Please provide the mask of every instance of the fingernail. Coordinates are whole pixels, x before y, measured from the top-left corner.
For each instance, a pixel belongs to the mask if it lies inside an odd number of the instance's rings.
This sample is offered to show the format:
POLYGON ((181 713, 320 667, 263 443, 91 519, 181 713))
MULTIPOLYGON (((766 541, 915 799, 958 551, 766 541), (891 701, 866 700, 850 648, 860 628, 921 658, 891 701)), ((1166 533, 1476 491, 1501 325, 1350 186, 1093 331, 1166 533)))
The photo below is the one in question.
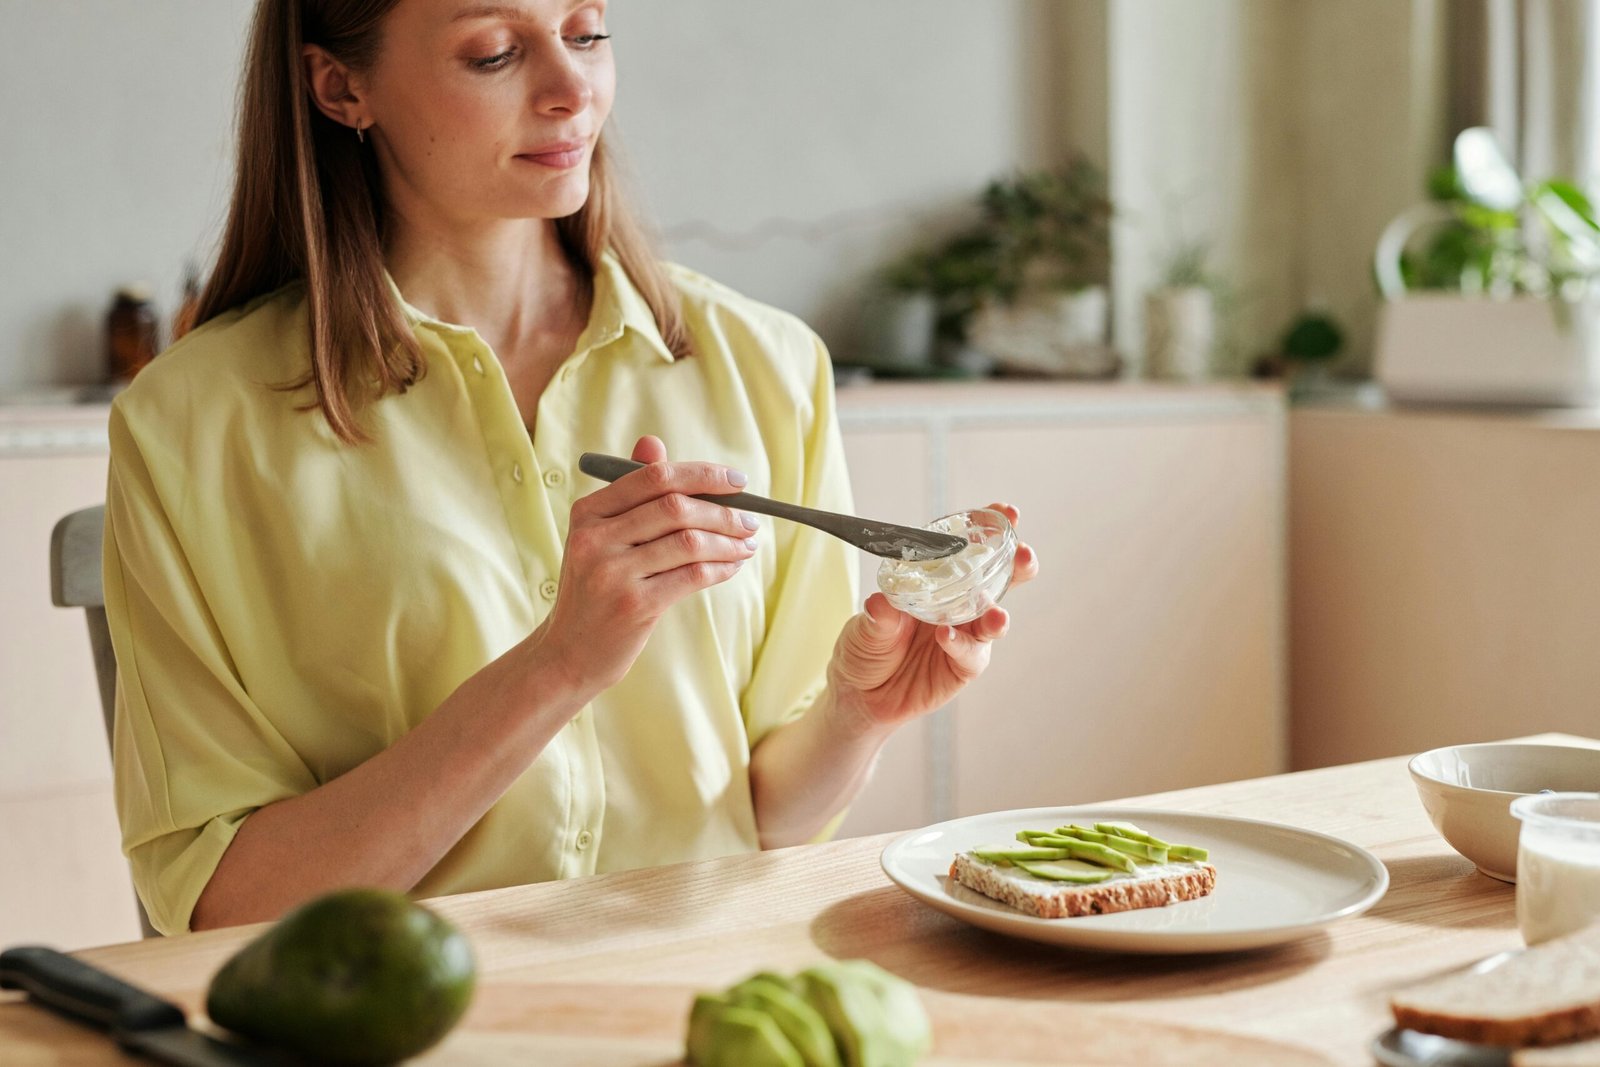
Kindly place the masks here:
POLYGON ((743 543, 748 551, 754 552, 757 546, 757 542, 755 538, 744 539, 743 543))
POLYGON ((745 529, 753 531, 759 529, 759 523, 757 519, 753 514, 746 512, 739 512, 739 520, 745 529))
POLYGON ((730 484, 736 487, 744 487, 748 482, 748 476, 744 473, 740 471, 732 469, 728 469, 727 474, 727 478, 730 484))

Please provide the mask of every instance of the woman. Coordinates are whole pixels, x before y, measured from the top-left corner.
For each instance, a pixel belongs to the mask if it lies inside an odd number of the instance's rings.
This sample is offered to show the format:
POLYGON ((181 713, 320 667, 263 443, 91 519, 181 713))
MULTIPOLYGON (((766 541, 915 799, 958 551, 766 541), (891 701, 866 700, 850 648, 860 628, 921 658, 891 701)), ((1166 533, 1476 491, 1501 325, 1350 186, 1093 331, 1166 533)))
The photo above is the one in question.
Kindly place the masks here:
MULTIPOLYGON (((115 766, 125 847, 151 921, 165 933, 270 919, 323 890, 360 883, 434 895, 801 843, 825 831, 859 787, 891 730, 945 702, 982 669, 1007 620, 1000 608, 959 629, 919 625, 876 596, 854 617, 854 550, 803 526, 771 526, 694 496, 749 490, 836 511, 850 508, 825 352, 805 326, 684 270, 658 265, 623 214, 601 137, 615 86, 601 0, 260 0, 246 63, 237 183, 218 264, 203 296, 199 327, 155 362, 113 405, 105 591, 120 671, 115 766), (583 478, 575 460, 588 451, 628 451, 648 466, 606 487, 583 478)), ((1033 553, 1021 550, 1015 580, 1034 574, 1033 553)))

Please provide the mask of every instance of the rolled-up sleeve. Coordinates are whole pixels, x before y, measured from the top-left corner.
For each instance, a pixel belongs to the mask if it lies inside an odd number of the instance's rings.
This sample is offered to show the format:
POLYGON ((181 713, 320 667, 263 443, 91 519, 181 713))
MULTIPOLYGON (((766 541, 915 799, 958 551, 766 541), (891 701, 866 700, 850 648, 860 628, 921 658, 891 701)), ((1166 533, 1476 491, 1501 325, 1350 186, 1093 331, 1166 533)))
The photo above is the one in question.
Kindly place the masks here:
POLYGON ((202 589, 194 563, 206 546, 186 543, 162 495, 182 483, 183 471, 162 470, 163 456, 146 454, 135 426, 120 405, 113 407, 103 566, 106 610, 118 667, 113 750, 116 804, 135 884, 153 925, 166 935, 188 931, 194 906, 244 819, 258 807, 305 792, 317 784, 305 765, 256 706, 242 683, 207 598, 226 594, 226 588, 202 589))
MULTIPOLYGON (((858 595, 856 550, 843 541, 808 526, 783 522, 774 526, 779 539, 775 577, 768 592, 767 624, 741 704, 752 749, 770 731, 802 715, 816 700, 826 685, 826 670, 841 628, 854 612, 858 595)), ((836 415, 830 359, 820 339, 802 327, 784 362, 801 369, 808 392, 806 409, 797 421, 794 411, 769 413, 768 424, 793 426, 792 436, 772 440, 774 496, 810 507, 848 514, 853 511, 849 479, 836 415)))

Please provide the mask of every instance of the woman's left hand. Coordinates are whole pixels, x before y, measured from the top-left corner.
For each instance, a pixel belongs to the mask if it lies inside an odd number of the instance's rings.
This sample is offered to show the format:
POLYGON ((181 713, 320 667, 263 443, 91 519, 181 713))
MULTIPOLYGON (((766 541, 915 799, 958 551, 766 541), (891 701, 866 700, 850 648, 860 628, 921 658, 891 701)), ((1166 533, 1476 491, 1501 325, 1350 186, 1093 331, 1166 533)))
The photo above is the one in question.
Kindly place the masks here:
MULTIPOLYGON (((1006 634, 1010 615, 997 605, 972 621, 955 627, 921 622, 891 606, 881 592, 868 597, 864 611, 847 622, 836 644, 828 675, 836 712, 848 716, 846 726, 866 732, 887 731, 943 705, 984 670, 989 661, 991 643, 1006 634)), ((1014 558, 1012 585, 1030 581, 1038 572, 1037 556, 1029 545, 1019 544, 1014 558)), ((1020 515, 1014 506, 991 504, 1016 526, 1020 515)))

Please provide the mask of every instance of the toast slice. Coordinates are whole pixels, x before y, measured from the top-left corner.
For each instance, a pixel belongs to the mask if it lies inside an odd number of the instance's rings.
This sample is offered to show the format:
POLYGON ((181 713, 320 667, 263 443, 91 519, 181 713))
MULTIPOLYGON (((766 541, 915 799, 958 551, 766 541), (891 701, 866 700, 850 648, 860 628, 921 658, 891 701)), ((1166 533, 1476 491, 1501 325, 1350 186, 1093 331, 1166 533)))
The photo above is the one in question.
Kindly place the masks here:
POLYGON ((1511 1067, 1600 1067, 1600 1040, 1590 1040, 1570 1044, 1548 1047, 1519 1049, 1511 1054, 1511 1067))
POLYGON ((1579 1041, 1600 1035, 1600 925, 1583 931, 1527 949, 1493 969, 1479 973, 1465 972, 1448 975, 1403 991, 1392 998, 1391 1009, 1398 1027, 1471 1042, 1514 1047, 1543 1046, 1579 1041))
POLYGON ((1048 919, 1088 916, 1163 906, 1210 895, 1216 884, 1216 868, 1208 863, 1181 862, 1138 866, 1136 873, 1114 872, 1106 880, 1091 884, 1075 884, 1038 878, 1016 868, 995 866, 967 852, 957 854, 950 869, 950 877, 963 886, 1029 914, 1048 919))

